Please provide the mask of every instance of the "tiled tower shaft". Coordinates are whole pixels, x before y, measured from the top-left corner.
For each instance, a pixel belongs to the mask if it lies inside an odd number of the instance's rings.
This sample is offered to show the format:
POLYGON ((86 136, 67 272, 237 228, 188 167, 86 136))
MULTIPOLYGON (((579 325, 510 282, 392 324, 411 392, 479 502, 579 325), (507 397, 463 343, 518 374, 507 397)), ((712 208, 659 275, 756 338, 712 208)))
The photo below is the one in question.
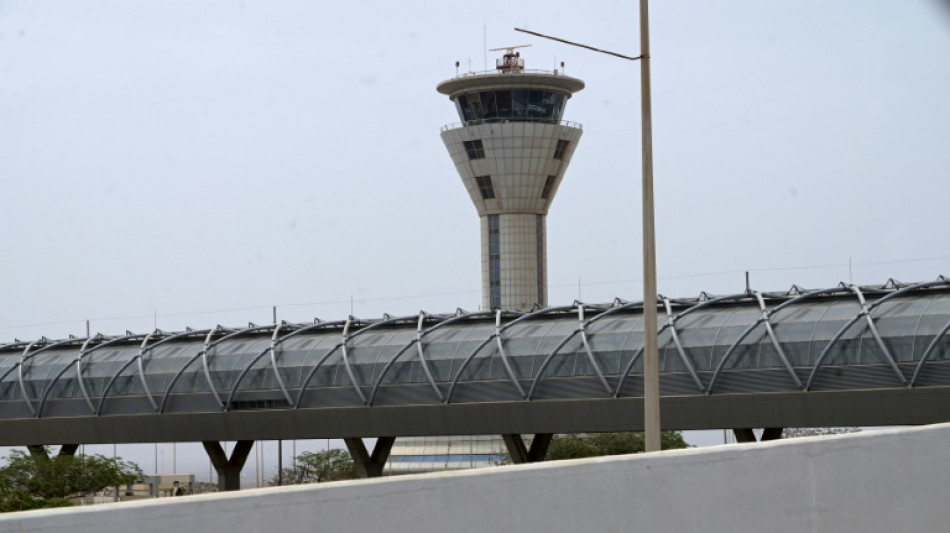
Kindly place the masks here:
POLYGON ((442 137, 481 219, 482 285, 482 308, 529 309, 536 304, 547 305, 546 215, 582 132, 574 125, 512 121, 470 125, 444 131, 442 137))

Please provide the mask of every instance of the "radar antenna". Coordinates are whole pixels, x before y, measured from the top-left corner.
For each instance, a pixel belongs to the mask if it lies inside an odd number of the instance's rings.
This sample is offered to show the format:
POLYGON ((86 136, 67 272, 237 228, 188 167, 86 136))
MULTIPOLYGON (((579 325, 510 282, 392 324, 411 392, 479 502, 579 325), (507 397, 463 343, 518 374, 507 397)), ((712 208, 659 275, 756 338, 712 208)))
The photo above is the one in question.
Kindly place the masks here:
POLYGON ((512 54, 515 48, 520 48, 531 47, 531 44, 527 44, 523 45, 518 45, 501 47, 497 48, 489 49, 489 51, 500 51, 505 50, 507 54, 512 54))
POLYGON ((503 73, 520 72, 524 71, 524 60, 520 58, 520 53, 514 50, 520 48, 531 47, 530 43, 525 45, 516 45, 490 49, 489 51, 505 51, 502 58, 496 59, 496 69, 503 73))

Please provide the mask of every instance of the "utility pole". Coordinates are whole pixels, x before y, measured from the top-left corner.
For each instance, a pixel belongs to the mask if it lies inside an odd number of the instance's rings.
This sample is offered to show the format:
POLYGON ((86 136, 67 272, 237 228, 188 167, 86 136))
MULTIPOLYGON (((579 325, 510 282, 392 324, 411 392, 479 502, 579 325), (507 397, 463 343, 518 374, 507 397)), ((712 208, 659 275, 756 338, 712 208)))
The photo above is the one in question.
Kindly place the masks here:
POLYGON ((643 308, 644 339, 644 427, 646 452, 659 451, 661 446, 660 401, 659 387, 657 286, 652 142, 652 116, 649 37, 648 0, 640 0, 639 8, 640 20, 640 56, 632 57, 582 44, 518 28, 513 29, 521 32, 633 61, 640 60, 641 89, 642 206, 643 308))

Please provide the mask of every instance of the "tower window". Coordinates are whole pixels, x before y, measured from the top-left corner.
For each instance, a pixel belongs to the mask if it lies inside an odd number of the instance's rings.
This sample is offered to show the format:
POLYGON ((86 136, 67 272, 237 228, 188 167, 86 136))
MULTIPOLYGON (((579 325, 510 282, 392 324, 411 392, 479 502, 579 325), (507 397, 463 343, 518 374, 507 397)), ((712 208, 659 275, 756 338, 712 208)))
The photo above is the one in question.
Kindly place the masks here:
POLYGON ((491 178, 490 176, 477 176, 475 178, 480 192, 483 199, 494 199, 495 195, 493 189, 491 178))
POLYGON ((480 159, 485 158, 485 154, 483 145, 481 140, 476 140, 472 141, 463 141, 463 144, 467 152, 469 159, 480 159))
MULTIPOLYGON (((537 279, 537 303, 544 308, 546 304, 544 297, 545 282, 544 277, 544 264, 545 260, 544 247, 544 220, 542 215, 536 215, 536 257, 537 279)), ((548 180, 550 181, 552 177, 549 175, 548 180)))
POLYGON ((558 140, 555 150, 553 155, 554 159, 562 159, 565 152, 569 144, 569 141, 563 140, 558 140))
POLYGON ((549 197, 550 191, 557 176, 549 175, 546 179, 541 194, 541 199, 548 199, 549 197))

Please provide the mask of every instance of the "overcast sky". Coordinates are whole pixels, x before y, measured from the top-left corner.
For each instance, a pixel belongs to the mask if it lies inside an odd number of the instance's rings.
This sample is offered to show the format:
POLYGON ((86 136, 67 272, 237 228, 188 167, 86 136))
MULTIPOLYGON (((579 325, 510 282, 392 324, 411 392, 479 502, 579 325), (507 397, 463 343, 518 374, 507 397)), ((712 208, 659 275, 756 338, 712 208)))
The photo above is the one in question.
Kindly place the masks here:
MULTIPOLYGON (((84 334, 87 318, 94 334, 268 322, 275 304, 280 318, 292 321, 360 317, 477 309, 480 302, 479 226, 476 213, 439 138, 440 126, 459 121, 452 104, 434 88, 457 71, 483 70, 498 54, 484 49, 531 43, 522 53, 529 69, 551 69, 564 60, 567 72, 588 84, 568 102, 565 118, 583 124, 584 133, 548 216, 548 269, 551 304, 641 297, 639 68, 637 64, 513 32, 518 26, 634 56, 639 51, 637 2, 341 2, 331 7, 313 1, 0 1, 0 233, 4 250, 0 280, 0 341, 84 334)), ((673 297, 741 292, 748 269, 755 289, 817 288, 845 282, 924 281, 950 272, 946 204, 950 187, 950 10, 942 0, 677 1, 651 4, 651 33, 659 291, 673 297)))

